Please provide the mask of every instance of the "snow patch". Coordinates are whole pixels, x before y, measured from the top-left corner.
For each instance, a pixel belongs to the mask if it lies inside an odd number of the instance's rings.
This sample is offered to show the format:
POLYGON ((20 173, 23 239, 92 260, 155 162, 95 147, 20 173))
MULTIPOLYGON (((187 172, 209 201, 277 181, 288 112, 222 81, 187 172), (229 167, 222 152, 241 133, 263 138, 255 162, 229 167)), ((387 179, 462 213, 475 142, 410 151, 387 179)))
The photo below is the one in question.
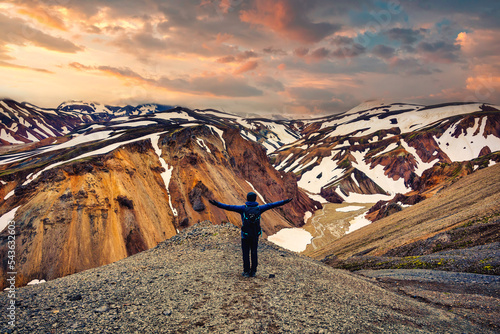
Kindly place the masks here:
POLYGON ((20 206, 17 207, 4 214, 0 217, 0 232, 4 230, 9 224, 9 222, 13 221, 16 213, 20 206))
POLYGON ((151 121, 136 121, 134 122, 124 123, 118 124, 114 124, 110 126, 112 127, 139 127, 158 124, 157 122, 151 121))
MULTIPOLYGON (((23 185, 29 184, 29 183, 37 178, 44 172, 48 170, 68 163, 77 160, 89 157, 106 154, 122 146, 126 145, 130 143, 136 142, 148 139, 151 139, 151 135, 147 135, 145 136, 129 140, 122 142, 115 143, 101 148, 100 149, 83 154, 66 161, 61 161, 53 164, 46 167, 42 170, 33 175, 30 179, 24 182, 23 185)), ((155 135, 164 134, 162 133, 158 134, 155 135)))
POLYGON ((344 196, 342 193, 338 194, 343 198, 346 203, 375 203, 381 200, 385 201, 389 201, 394 197, 390 195, 376 194, 362 194, 350 192, 349 196, 344 196))
POLYGON ((301 252, 305 250, 308 244, 310 244, 313 237, 309 232, 302 228, 286 228, 279 231, 275 234, 268 237, 268 240, 286 249, 296 252, 301 252))
POLYGON ((358 169, 366 175, 373 181, 387 191, 393 195, 400 193, 404 194, 410 190, 405 186, 404 182, 404 178, 400 177, 397 181, 390 178, 385 175, 384 166, 380 165, 377 165, 371 169, 370 165, 365 163, 363 158, 365 157, 366 149, 365 152, 353 151, 352 154, 357 161, 351 163, 353 167, 358 169))
POLYGON ((15 191, 15 189, 11 191, 7 194, 6 195, 4 198, 4 202, 5 201, 9 198, 14 195, 15 191))
POLYGON ((328 183, 342 176, 344 172, 343 170, 337 167, 337 162, 333 160, 334 152, 328 157, 324 157, 319 165, 315 166, 314 168, 307 172, 303 174, 298 182, 298 186, 308 191, 313 194, 319 194, 323 186, 328 183))
POLYGON ((417 163, 417 167, 415 168, 415 172, 418 176, 422 176, 423 172, 428 169, 432 167, 435 163, 434 160, 438 158, 437 157, 438 152, 436 150, 432 156, 436 156, 436 158, 427 163, 424 163, 421 159, 416 150, 416 149, 410 146, 403 140, 402 139, 401 144, 406 151, 413 155, 417 163))
POLYGON ((313 213, 309 211, 307 211, 306 213, 305 211, 304 218, 304 224, 306 224, 309 218, 311 218, 313 215, 313 213))
POLYGON ((266 202, 261 194, 257 191, 253 185, 253 184, 248 181, 246 181, 251 187, 254 193, 256 193, 259 197, 262 203, 265 204, 266 204, 266 202))
POLYGON ((386 147, 386 149, 374 155, 373 158, 378 157, 376 156, 382 155, 391 151, 397 148, 398 147, 397 143, 392 143, 386 147))
POLYGON ((47 282, 43 279, 39 280, 37 279, 35 279, 26 284, 29 285, 34 285, 43 283, 47 282))
POLYGON ((347 230, 346 234, 352 233, 352 232, 370 224, 371 224, 371 221, 365 218, 365 216, 367 212, 364 212, 364 213, 360 215, 355 217, 354 219, 349 222, 350 224, 348 231, 347 230))
POLYGON ((223 144, 225 150, 227 150, 227 148, 225 140, 223 139, 223 135, 224 131, 217 128, 217 127, 209 125, 208 127, 213 131, 219 135, 219 137, 223 144))
POLYGON ((290 153, 285 160, 282 161, 279 165, 275 167, 277 170, 281 170, 286 164, 289 159, 293 157, 293 153, 290 153))
POLYGON ((169 190, 169 184, 172 176, 173 166, 169 167, 165 160, 161 156, 161 149, 159 148, 160 134, 154 134, 149 137, 155 152, 157 155, 161 164, 165 171, 160 174, 164 182, 165 188, 169 197, 169 205, 174 216, 177 217, 179 212, 173 207, 171 197, 169 190))
POLYGON ((347 212, 356 211, 360 209, 362 209, 365 207, 357 206, 347 206, 345 207, 337 208, 336 211, 341 212, 347 212))
POLYGON ((0 131, 0 138, 3 140, 13 144, 24 144, 24 142, 18 140, 13 137, 11 133, 7 132, 3 127, 0 131))
POLYGON ((211 153, 211 151, 205 143, 203 139, 199 138, 196 139, 198 144, 201 148, 205 150, 209 153, 211 153))
POLYGON ((298 167, 298 170, 297 168, 296 172, 300 172, 301 170, 305 169, 315 163, 318 159, 317 155, 316 157, 314 157, 311 161, 304 165, 298 167))
POLYGON ((476 119, 475 127, 467 129, 467 135, 461 134, 457 139, 451 135, 455 132, 458 123, 455 124, 448 129, 439 139, 435 137, 436 142, 440 143, 440 147, 443 152, 447 154, 452 161, 466 161, 474 159, 478 157, 480 152, 483 147, 488 146, 492 152, 500 150, 500 138, 497 138, 495 135, 491 134, 485 137, 483 134, 486 126, 486 119, 484 116, 480 125, 478 123, 480 119, 476 119), (474 136, 474 134, 479 126, 480 126, 478 134, 474 136))

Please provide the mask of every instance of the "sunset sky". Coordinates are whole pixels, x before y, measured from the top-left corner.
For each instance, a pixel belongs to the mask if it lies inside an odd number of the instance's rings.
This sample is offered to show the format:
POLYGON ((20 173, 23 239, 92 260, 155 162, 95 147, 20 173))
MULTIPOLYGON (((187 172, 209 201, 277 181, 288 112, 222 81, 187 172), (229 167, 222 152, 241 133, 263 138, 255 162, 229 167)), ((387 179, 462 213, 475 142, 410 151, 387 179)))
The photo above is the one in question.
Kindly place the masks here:
POLYGON ((418 0, 385 1, 371 0, 107 0, 27 0, 23 1, 0 1, 0 97, 30 102, 43 107, 55 107, 66 100, 82 100, 114 105, 137 104, 151 102, 195 108, 214 108, 244 115, 317 116, 342 112, 364 101, 378 99, 388 102, 410 102, 426 104, 455 101, 478 101, 500 104, 500 1, 418 0))

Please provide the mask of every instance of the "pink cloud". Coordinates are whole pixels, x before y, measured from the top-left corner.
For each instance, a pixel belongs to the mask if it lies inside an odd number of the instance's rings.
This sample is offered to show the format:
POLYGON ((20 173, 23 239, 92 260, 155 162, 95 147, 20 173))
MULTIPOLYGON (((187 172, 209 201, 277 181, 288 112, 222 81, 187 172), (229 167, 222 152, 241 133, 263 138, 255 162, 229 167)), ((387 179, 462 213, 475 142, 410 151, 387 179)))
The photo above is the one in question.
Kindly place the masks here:
POLYGON ((247 62, 234 71, 234 74, 240 74, 256 69, 258 66, 258 62, 256 61, 249 61, 247 62))
POLYGON ((312 43, 317 42, 329 35, 340 29, 340 26, 324 22, 317 23, 313 22, 306 16, 306 12, 309 7, 305 4, 299 1, 287 0, 254 0, 254 8, 240 11, 240 20, 249 23, 266 27, 287 38, 300 41, 306 43, 312 43))

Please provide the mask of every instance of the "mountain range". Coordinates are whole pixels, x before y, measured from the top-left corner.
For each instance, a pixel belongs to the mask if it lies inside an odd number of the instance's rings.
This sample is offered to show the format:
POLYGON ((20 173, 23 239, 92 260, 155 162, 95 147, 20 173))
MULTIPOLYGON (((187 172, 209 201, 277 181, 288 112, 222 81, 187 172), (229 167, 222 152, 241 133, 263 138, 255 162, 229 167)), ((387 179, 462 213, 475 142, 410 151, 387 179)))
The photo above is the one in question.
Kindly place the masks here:
MULTIPOLYGON (((152 104, 136 106, 116 107, 84 102, 67 102, 54 109, 46 109, 10 100, 0 100, 0 195, 2 199, 0 209, 0 262, 7 263, 7 242, 5 226, 12 218, 16 223, 18 285, 24 285, 34 279, 52 279, 109 263, 153 247, 199 221, 230 222, 240 226, 239 215, 222 211, 209 205, 208 200, 212 198, 227 203, 243 203, 247 191, 257 192, 259 202, 271 202, 290 197, 294 198, 293 205, 266 213, 262 218, 264 236, 272 235, 283 228, 303 226, 305 218, 328 202, 378 202, 368 216, 373 221, 389 214, 391 204, 414 204, 430 197, 458 178, 500 161, 500 108, 489 104, 473 103, 454 103, 426 106, 412 104, 375 102, 361 105, 342 114, 307 120, 274 120, 262 118, 249 119, 212 109, 198 110, 152 104)), ((5 272, 1 272, 1 282, 5 282, 5 272)))

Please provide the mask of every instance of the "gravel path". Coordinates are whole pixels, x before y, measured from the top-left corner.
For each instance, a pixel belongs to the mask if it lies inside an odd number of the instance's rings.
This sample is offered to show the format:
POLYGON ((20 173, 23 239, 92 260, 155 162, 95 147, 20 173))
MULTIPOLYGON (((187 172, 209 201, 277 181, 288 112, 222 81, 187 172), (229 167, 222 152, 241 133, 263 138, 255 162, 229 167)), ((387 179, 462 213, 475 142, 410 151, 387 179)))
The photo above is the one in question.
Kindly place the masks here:
MULTIPOLYGON (((241 267, 239 229, 229 224, 216 226, 204 221, 152 249, 109 265, 89 270, 34 286, 23 287, 16 292, 16 327, 10 327, 4 314, 0 321, 1 332, 12 333, 283 333, 494 333, 494 331, 465 319, 450 312, 379 287, 369 279, 342 270, 334 269, 317 261, 282 249, 266 241, 259 243, 260 265, 256 278, 241 277, 241 267)), ((4 308, 9 300, 5 292, 0 294, 0 305, 4 308)))

